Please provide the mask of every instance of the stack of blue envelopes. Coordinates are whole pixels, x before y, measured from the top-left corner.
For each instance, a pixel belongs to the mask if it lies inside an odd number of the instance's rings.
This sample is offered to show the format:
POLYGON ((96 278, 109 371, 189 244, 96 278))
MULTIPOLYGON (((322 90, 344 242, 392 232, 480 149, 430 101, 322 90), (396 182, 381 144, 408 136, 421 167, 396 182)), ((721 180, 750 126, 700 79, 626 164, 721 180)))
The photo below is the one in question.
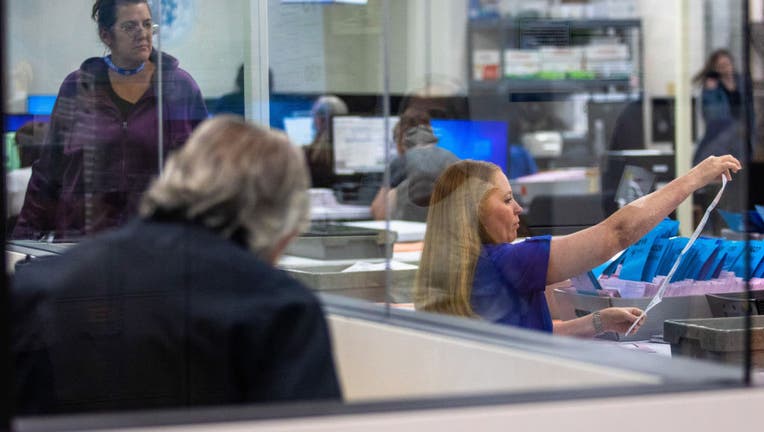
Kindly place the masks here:
MULTIPOLYGON (((718 278, 722 271, 728 271, 745 280, 753 278, 764 278, 764 240, 739 241, 715 238, 699 237, 683 257, 671 282, 686 280, 704 281, 718 278)), ((611 276, 618 272, 618 278, 623 280, 652 282, 656 276, 666 276, 688 242, 688 238, 677 236, 678 222, 666 219, 636 243, 627 249, 616 259, 594 270, 596 275, 611 276)))

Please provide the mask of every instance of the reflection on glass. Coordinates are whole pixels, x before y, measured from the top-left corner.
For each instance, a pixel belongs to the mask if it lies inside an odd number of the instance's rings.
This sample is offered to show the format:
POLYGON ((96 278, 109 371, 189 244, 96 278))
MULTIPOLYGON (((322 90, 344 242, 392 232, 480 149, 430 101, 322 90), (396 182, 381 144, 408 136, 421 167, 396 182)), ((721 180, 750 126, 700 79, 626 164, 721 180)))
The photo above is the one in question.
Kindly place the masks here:
MULTIPOLYGON (((311 288, 374 302, 383 302, 387 300, 385 262, 392 237, 381 232, 382 225, 365 226, 372 217, 371 202, 383 184, 388 153, 395 151, 390 144, 395 119, 384 116, 384 94, 382 82, 382 2, 374 1, 364 4, 347 5, 270 1, 268 13, 271 91, 269 98, 271 127, 285 130, 296 146, 302 147, 311 177, 311 227, 291 244, 279 265, 311 288)), ((413 279, 413 271, 408 271, 407 280, 413 279)))
POLYGON ((434 181, 446 167, 458 159, 452 152, 442 146, 442 139, 438 137, 433 129, 429 115, 426 111, 411 107, 403 113, 395 124, 392 135, 396 145, 397 155, 390 163, 390 188, 381 188, 371 206, 373 217, 377 219, 384 219, 389 214, 392 219, 425 222, 428 206, 434 181))
MULTIPOLYGON (((335 169, 332 138, 330 132, 335 116, 348 114, 348 108, 341 98, 331 95, 326 95, 318 98, 311 109, 311 113, 313 124, 314 137, 310 143, 305 149, 306 157, 311 175, 311 183, 314 188, 331 187, 334 183, 335 169)), ((335 137, 341 132, 339 126, 334 132, 335 137)))
POLYGON ((244 75, 244 65, 242 65, 238 68, 235 80, 235 88, 233 92, 222 95, 214 104, 211 109, 211 113, 215 114, 228 113, 244 116, 245 112, 244 75))
MULTIPOLYGON (((761 177, 761 164, 747 162, 743 134, 748 108, 737 18, 742 1, 693 3, 693 33, 687 70, 700 71, 691 94, 677 94, 676 74, 678 45, 674 31, 681 19, 674 8, 656 8, 654 0, 631 2, 565 2, 378 0, 345 4, 279 0, 230 2, 162 1, 163 17, 153 16, 144 1, 96 2, 115 5, 113 23, 96 14, 98 38, 90 25, 72 26, 68 8, 52 8, 38 0, 11 2, 11 29, 50 27, 50 34, 60 34, 59 21, 75 31, 86 27, 96 47, 80 47, 98 55, 105 45, 110 56, 90 58, 61 85, 59 96, 51 95, 71 68, 69 51, 53 56, 28 33, 12 38, 11 99, 15 129, 31 120, 16 136, 6 135, 6 146, 19 148, 22 158, 6 160, 9 169, 37 159, 33 176, 28 167, 8 177, 9 215, 21 213, 16 238, 68 239, 123 225, 136 213, 142 195, 159 173, 162 156, 180 148, 197 125, 210 112, 258 115, 268 108, 271 128, 284 130, 303 155, 310 171, 310 226, 288 245, 276 265, 309 288, 411 310, 430 311, 556 333, 644 341, 650 338, 681 345, 685 324, 670 334, 666 322, 745 311, 746 296, 722 292, 706 303, 705 294, 722 286, 740 291, 748 278, 755 289, 764 271, 758 242, 745 243, 746 231, 757 230, 754 203, 764 203, 737 174, 725 193, 704 234, 688 253, 662 304, 648 314, 637 333, 624 338, 623 332, 647 304, 688 240, 678 233, 692 230, 720 186, 709 178, 719 160, 705 161, 710 154, 738 154, 752 180, 761 177), (699 184, 694 196, 694 220, 657 233, 653 227, 699 184), (677 106, 692 115, 692 141, 676 142, 677 130, 690 137, 689 126, 677 121, 677 106), (700 183, 681 176, 692 153, 700 183), (176 55, 190 75, 156 45, 161 36, 161 48, 176 55), (162 32, 152 39, 154 22, 162 23, 162 32), (23 155, 41 145, 42 155, 23 155), (270 89, 259 89, 267 72, 270 89), (267 57, 257 55, 268 40, 267 57), (258 15, 267 2, 267 21, 258 15), (29 175, 29 194, 21 211, 29 175)), ((111 318, 124 310, 112 303, 86 309, 102 327, 98 337, 121 331, 111 318)), ((142 273, 154 263, 130 259, 114 274, 142 273)), ((183 360, 163 358, 158 370, 171 372, 183 360)), ((216 316, 215 295, 197 308, 216 316)), ((86 359, 76 366, 98 370, 98 359, 86 359)), ((190 329, 195 338, 209 334, 208 326, 190 329)), ((699 352, 679 349, 673 355, 703 356, 699 352)), ((225 383, 235 386, 247 380, 236 376, 225 383)), ((709 322, 709 334, 721 329, 709 322)))

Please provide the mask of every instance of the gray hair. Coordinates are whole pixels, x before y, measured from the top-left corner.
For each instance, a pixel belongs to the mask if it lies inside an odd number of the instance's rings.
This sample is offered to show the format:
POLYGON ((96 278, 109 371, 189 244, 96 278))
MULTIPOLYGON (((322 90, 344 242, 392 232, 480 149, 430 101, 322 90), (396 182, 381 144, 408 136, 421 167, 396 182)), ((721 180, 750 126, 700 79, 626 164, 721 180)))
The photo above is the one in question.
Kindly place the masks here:
POLYGON ((337 96, 329 95, 318 97, 318 99, 313 104, 311 111, 314 116, 328 117, 336 115, 343 115, 348 114, 349 111, 346 104, 337 96))
POLYGON ((260 127, 233 115, 221 115, 205 121, 192 134, 184 147, 170 156, 164 171, 146 193, 141 204, 140 212, 143 217, 168 216, 201 224, 228 238, 244 241, 251 251, 263 259, 270 257, 278 243, 292 234, 303 231, 309 223, 309 203, 307 191, 309 180, 302 152, 291 144, 285 134, 260 127))

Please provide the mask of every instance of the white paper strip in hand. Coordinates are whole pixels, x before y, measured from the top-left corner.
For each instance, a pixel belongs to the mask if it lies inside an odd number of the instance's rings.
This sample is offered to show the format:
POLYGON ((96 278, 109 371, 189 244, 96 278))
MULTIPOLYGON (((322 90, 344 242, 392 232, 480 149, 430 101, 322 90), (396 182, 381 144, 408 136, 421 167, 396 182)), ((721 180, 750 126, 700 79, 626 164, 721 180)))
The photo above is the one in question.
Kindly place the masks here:
POLYGON ((624 336, 628 336, 644 316, 655 306, 661 302, 666 289, 670 281, 678 267, 684 255, 692 246, 703 230, 711 213, 720 200, 727 183, 727 177, 722 174, 722 185, 716 196, 706 210, 699 224, 686 245, 682 250, 676 259, 669 273, 662 281, 657 292, 638 319, 632 324, 624 336))

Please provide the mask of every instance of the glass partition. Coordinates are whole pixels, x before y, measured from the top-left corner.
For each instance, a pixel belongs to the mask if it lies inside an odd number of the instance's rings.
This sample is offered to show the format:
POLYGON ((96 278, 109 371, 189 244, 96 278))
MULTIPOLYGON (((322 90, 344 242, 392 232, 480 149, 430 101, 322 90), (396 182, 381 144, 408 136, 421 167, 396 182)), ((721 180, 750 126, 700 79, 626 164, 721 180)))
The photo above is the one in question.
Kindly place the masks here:
POLYGON ((36 0, 6 0, 4 113, 8 207, 7 257, 15 276, 13 320, 21 415, 339 398, 341 383, 346 402, 529 393, 548 401, 559 377, 570 391, 630 385, 664 389, 675 383, 741 382, 762 366, 755 352, 762 263, 759 181, 760 55, 757 36, 762 16, 759 2, 557 1, 336 0, 117 1, 113 16, 91 17, 93 6, 114 3, 85 0, 59 5, 36 0), (405 369, 400 392, 373 387, 372 369, 355 363, 379 355, 389 374, 405 369), (250 131, 259 146, 250 156, 228 128, 241 118, 280 132, 250 131), (249 186, 265 207, 230 215, 230 207, 256 208, 227 199, 249 186), (504 362, 531 369, 540 381, 504 374, 504 362), (568 370, 593 368, 578 382, 553 373, 559 361, 568 370), (460 353, 442 362, 439 348, 458 336, 460 353), (170 383, 143 395, 145 380, 170 383), (335 294, 349 299, 324 298, 324 315, 314 294, 335 294), (120 352, 130 342, 148 357, 120 352), (683 372, 676 382, 658 368, 683 372), (135 369, 131 365, 149 358, 154 366, 135 369), (263 395, 248 386, 263 379, 263 395), (57 395, 40 382, 55 382, 57 395), (365 311, 356 321, 349 310, 365 311))
POLYGON ((467 13, 449 15, 427 1, 409 3, 409 7, 422 13, 414 26, 426 30, 421 42, 425 68, 438 61, 437 72, 465 83, 458 96, 467 106, 455 122, 432 112, 431 126, 440 139, 435 146, 450 150, 459 160, 441 173, 432 192, 422 255, 414 286, 415 309, 579 337, 605 339, 674 357, 687 356, 736 365, 746 377, 748 329, 757 322, 744 320, 757 298, 759 218, 756 208, 756 159, 754 93, 749 80, 749 52, 756 44, 747 42, 748 2, 550 2, 476 1, 463 6, 467 13), (727 160, 733 180, 723 187, 722 172, 712 164, 727 160), (449 64, 441 60, 445 50, 461 61, 449 64), (648 310, 643 322, 630 325, 648 310), (714 336, 722 345, 709 347, 714 336), (455 135, 460 146, 451 147, 455 135))

